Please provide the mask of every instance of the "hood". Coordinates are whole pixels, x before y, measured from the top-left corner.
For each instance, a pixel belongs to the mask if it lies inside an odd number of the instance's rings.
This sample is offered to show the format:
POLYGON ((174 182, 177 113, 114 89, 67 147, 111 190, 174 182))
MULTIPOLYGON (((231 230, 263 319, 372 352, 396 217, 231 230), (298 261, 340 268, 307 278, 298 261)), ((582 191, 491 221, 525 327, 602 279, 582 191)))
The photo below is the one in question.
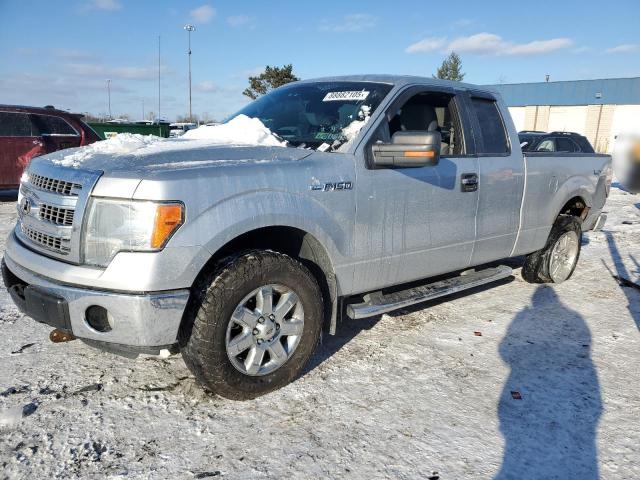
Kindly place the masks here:
POLYGON ((216 167, 227 165, 236 165, 299 160, 311 154, 312 151, 287 147, 286 142, 276 136, 257 119, 240 115, 225 124, 213 126, 203 126, 188 132, 183 137, 166 139, 160 137, 126 133, 83 147, 64 150, 40 157, 33 161, 77 169, 99 171, 116 176, 139 176, 147 172, 172 171, 184 169, 216 167))
POLYGON ((70 149, 34 158, 31 162, 35 164, 46 163, 69 168, 104 172, 104 174, 120 177, 144 177, 148 174, 188 169, 206 168, 287 162, 301 160, 312 154, 311 150, 287 147, 243 146, 225 146, 195 145, 191 144, 169 149, 141 148, 134 152, 114 154, 93 152, 89 156, 82 148, 70 149))

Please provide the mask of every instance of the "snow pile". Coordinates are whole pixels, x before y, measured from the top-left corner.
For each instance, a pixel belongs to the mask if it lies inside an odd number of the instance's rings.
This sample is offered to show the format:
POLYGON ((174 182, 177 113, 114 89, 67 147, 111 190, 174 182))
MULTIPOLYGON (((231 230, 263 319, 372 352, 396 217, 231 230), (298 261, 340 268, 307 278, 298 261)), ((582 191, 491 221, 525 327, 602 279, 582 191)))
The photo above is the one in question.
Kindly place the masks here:
POLYGON ((181 138, 188 139, 199 139, 208 140, 216 144, 260 145, 263 146, 286 146, 286 142, 279 140, 258 118, 251 118, 245 115, 239 115, 226 123, 210 126, 201 126, 185 133, 181 138))
POLYGON ((166 139, 152 135, 145 135, 126 133, 121 133, 106 140, 97 142, 87 146, 76 149, 71 153, 52 159, 53 163, 64 166, 78 167, 86 160, 99 154, 118 155, 124 155, 133 153, 151 145, 157 144, 165 141, 166 139))
POLYGON ((109 155, 114 156, 155 154, 172 150, 180 150, 194 148, 200 148, 212 145, 247 146, 267 146, 286 147, 286 141, 280 141, 258 118, 250 118, 244 115, 239 115, 226 123, 213 126, 203 126, 185 133, 182 137, 169 139, 148 135, 121 133, 109 139, 76 149, 57 152, 49 156, 52 162, 58 165, 73 167, 78 167, 88 160, 98 155, 109 155))

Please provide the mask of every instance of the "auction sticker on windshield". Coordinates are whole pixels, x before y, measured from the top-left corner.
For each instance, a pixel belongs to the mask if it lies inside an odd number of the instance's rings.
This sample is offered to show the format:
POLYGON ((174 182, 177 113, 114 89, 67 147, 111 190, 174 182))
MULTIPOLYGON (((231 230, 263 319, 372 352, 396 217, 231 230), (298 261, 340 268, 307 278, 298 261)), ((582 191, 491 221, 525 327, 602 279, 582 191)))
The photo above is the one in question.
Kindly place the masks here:
POLYGON ((328 92, 323 99, 323 102, 334 101, 361 101, 365 100, 368 96, 370 92, 362 90, 364 91, 348 91, 332 92, 328 92))

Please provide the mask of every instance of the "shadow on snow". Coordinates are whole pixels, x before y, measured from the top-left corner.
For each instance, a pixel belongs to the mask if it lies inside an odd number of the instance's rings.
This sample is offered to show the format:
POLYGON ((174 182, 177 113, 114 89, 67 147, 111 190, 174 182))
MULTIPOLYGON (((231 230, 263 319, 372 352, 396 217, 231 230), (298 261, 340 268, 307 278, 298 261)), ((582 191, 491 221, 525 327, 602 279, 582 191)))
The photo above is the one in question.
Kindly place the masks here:
POLYGON ((628 301, 628 308, 638 330, 640 331, 640 287, 633 287, 632 274, 640 274, 640 266, 637 260, 631 255, 629 255, 630 260, 635 264, 636 272, 630 272, 624 263, 615 241, 614 235, 610 232, 604 232, 606 238, 608 247, 616 272, 612 272, 606 264, 605 265, 613 277, 617 276, 620 287, 628 301))
POLYGON ((532 303, 514 317, 499 347, 500 356, 510 367, 510 374, 505 384, 498 406, 500 428, 505 440, 503 463, 495 480, 553 478, 563 479, 572 478, 585 480, 598 478, 596 438, 597 425, 602 412, 602 404, 598 378, 590 355, 591 334, 583 318, 576 312, 564 306, 551 286, 539 286, 532 297, 532 303), (521 399, 514 399, 519 392, 521 399))

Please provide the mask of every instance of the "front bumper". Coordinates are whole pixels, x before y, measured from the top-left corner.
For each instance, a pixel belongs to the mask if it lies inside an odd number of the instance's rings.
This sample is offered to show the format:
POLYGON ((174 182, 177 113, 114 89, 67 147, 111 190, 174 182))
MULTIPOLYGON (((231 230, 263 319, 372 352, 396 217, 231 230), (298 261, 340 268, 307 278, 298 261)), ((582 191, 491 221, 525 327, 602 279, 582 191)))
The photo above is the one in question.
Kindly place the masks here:
POLYGON ((19 308, 26 314, 32 316, 37 320, 55 327, 71 331, 76 337, 102 344, 114 344, 137 348, 142 351, 168 347, 176 343, 180 324, 189 296, 189 289, 160 292, 133 294, 91 289, 64 285, 34 273, 19 265, 6 254, 1 268, 6 285, 19 308), (109 314, 111 330, 102 332, 96 330, 89 325, 86 318, 86 310, 93 305, 105 308, 109 314), (27 288, 34 295, 18 295, 27 288))

